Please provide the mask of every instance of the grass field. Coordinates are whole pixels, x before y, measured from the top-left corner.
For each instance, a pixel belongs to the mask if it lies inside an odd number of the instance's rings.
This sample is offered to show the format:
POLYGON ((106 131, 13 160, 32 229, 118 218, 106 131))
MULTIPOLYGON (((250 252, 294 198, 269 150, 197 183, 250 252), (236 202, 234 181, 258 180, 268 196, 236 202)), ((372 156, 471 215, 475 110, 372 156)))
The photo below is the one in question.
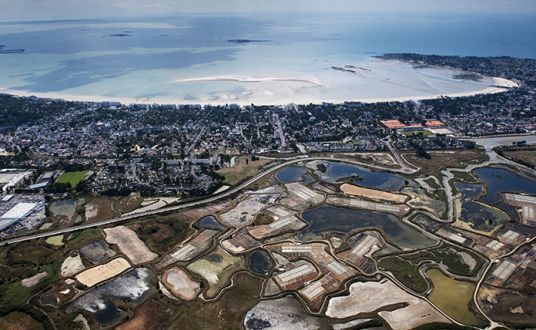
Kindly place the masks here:
POLYGON ((536 147, 526 148, 528 149, 518 150, 505 150, 503 155, 507 158, 517 162, 521 162, 522 163, 533 167, 536 168, 536 147))
POLYGON ((189 226, 189 222, 180 218, 173 217, 167 218, 159 217, 157 218, 151 218, 150 221, 140 221, 127 225, 130 229, 134 230, 139 237, 147 246, 152 251, 161 254, 167 253, 171 250, 178 244, 194 233, 194 229, 189 226))
POLYGON ((250 156, 240 156, 236 158, 236 163, 235 167, 223 168, 216 172, 225 177, 224 184, 235 185, 243 181, 247 178, 255 176, 260 170, 263 167, 272 161, 267 159, 260 159, 252 162, 250 156), (249 161, 246 164, 246 159, 249 161))
POLYGON ((455 179, 468 183, 479 183, 479 181, 470 173, 459 171, 452 171, 452 175, 453 173, 455 177, 455 179))
POLYGON ((427 288, 427 283, 418 270, 419 266, 424 262, 430 262, 444 265, 450 273, 461 276, 471 277, 477 275, 479 271, 484 265, 486 261, 478 255, 467 250, 460 249, 450 244, 444 243, 437 247, 424 251, 404 253, 397 255, 384 257, 379 260, 379 266, 384 269, 392 272, 397 279, 409 288, 419 293, 423 293, 427 288))
POLYGON ((418 293, 424 293, 428 287, 428 285, 426 281, 420 274, 417 267, 410 262, 401 258, 397 256, 390 256, 381 259, 379 263, 380 267, 393 273, 398 280, 407 287, 412 290, 418 293))
POLYGON ((44 326, 30 316, 30 315, 20 312, 12 312, 0 318, 0 329, 9 330, 19 330, 26 329, 37 330, 44 329, 44 326))
POLYGON ((73 234, 65 244, 67 249, 72 250, 76 249, 87 243, 101 239, 105 238, 104 237, 100 229, 101 228, 90 228, 73 234))
POLYGON ((87 173, 87 171, 76 171, 74 172, 65 172, 58 178, 56 182, 59 183, 68 183, 70 184, 72 188, 76 188, 78 185, 83 179, 87 173))
POLYGON ((212 329, 216 330, 233 329, 243 329, 242 323, 245 315, 248 310, 257 304, 260 299, 260 288, 262 285, 262 280, 245 273, 236 274, 234 281, 235 285, 230 289, 226 290, 218 300, 209 302, 204 302, 199 299, 187 304, 183 304, 173 309, 174 315, 167 327, 171 329, 212 329), (208 315, 212 317, 199 317, 202 315, 208 315))
POLYGON ((405 136, 417 136, 419 135, 428 136, 433 134, 430 131, 426 130, 420 130, 418 131, 402 131, 402 134, 405 136))
POLYGON ((449 152, 436 152, 430 151, 431 159, 428 159, 416 156, 415 153, 405 153, 403 156, 408 162, 420 168, 418 175, 433 175, 440 178, 440 172, 447 168, 464 168, 473 164, 479 164, 489 159, 483 151, 476 149, 472 149, 470 150, 460 150, 449 152))

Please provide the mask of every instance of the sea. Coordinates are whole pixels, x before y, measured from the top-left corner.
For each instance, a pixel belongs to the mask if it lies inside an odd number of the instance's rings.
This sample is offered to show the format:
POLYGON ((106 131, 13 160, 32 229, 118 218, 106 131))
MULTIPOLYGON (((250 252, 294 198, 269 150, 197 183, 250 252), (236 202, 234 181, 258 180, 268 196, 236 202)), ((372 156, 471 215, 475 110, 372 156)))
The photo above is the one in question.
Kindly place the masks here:
POLYGON ((79 100, 106 100, 130 103, 262 103, 269 104, 417 99, 447 95, 458 96, 492 91, 497 81, 485 76, 480 81, 455 79, 457 71, 443 68, 417 68, 407 63, 379 60, 375 55, 406 52, 443 55, 536 57, 536 20, 530 14, 478 14, 310 13, 221 14, 193 14, 164 17, 46 21, 0 22, 0 92, 79 100))

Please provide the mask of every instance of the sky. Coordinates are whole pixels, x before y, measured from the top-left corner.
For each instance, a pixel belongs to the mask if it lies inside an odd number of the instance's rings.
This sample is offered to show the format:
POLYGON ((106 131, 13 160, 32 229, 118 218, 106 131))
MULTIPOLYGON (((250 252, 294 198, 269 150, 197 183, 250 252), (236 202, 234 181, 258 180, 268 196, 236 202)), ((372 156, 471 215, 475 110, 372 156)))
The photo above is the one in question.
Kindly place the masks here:
POLYGON ((536 14, 536 0, 0 0, 0 21, 65 19, 159 15, 171 15, 177 13, 239 13, 283 11, 344 11, 367 12, 437 12, 514 13, 536 14))

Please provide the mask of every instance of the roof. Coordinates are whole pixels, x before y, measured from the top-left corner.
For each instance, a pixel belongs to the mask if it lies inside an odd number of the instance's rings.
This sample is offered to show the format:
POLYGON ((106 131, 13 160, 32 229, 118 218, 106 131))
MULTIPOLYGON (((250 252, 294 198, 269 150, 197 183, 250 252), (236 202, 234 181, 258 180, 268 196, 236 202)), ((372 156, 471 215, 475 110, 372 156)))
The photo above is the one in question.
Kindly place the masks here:
POLYGON ((427 130, 433 134, 450 135, 454 135, 454 132, 446 128, 432 128, 427 130))
POLYGON ((19 219, 23 218, 31 212, 38 204, 36 203, 29 203, 23 202, 17 204, 1 216, 0 215, 0 219, 19 219))
POLYGON ((34 190, 44 188, 47 186, 48 186, 49 182, 41 182, 43 183, 39 183, 31 185, 28 187, 29 189, 34 190))
POLYGON ((406 127, 406 125, 402 123, 398 120, 383 120, 385 121, 380 121, 384 126, 390 129, 396 129, 406 127))
POLYGON ((427 121, 425 124, 426 127, 439 127, 444 126, 444 123, 440 121, 436 120, 429 120, 431 121, 427 121))
POLYGON ((7 228, 11 226, 19 221, 19 219, 0 219, 0 231, 2 231, 7 228))
POLYGON ((2 197, 0 201, 4 202, 8 202, 12 198, 15 196, 12 194, 8 194, 10 195, 7 195, 3 197, 2 197))

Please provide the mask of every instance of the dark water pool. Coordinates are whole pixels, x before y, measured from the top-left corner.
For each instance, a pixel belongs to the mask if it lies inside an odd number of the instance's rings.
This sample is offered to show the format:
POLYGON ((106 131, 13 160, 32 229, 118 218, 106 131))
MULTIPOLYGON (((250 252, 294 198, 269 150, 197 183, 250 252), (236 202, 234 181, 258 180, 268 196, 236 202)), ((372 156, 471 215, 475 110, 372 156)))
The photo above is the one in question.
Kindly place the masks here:
POLYGON ((194 229, 201 230, 209 229, 212 230, 218 230, 218 231, 227 229, 226 228, 226 227, 221 224, 214 216, 210 215, 201 218, 198 220, 192 225, 194 229))
POLYGON ((289 166, 279 171, 276 175, 277 180, 284 184, 293 182, 302 181, 305 174, 307 174, 307 170, 305 168, 297 166, 289 166))
POLYGON ((510 220, 510 216, 506 213, 485 203, 479 202, 477 200, 478 196, 483 192, 484 188, 481 184, 475 184, 460 182, 456 182, 455 186, 462 196, 462 203, 461 218, 462 220, 471 224, 474 229, 485 231, 491 231, 499 225, 507 222, 510 220))
POLYGON ((132 307, 137 306, 156 291, 155 287, 151 282, 155 275, 151 270, 144 268, 138 268, 130 271, 100 286, 90 290, 71 303, 67 309, 67 312, 84 311, 90 314, 102 329, 118 322, 125 314, 113 301, 121 300, 124 303, 132 307))
POLYGON ((402 176, 385 172, 375 172, 359 166, 346 163, 332 162, 326 162, 326 172, 321 175, 322 179, 331 183, 335 183, 339 180, 353 177, 360 178, 352 180, 352 183, 363 187, 376 189, 396 191, 404 186, 406 179, 402 176))
POLYGON ((373 212, 365 210, 361 210, 331 206, 332 205, 324 205, 316 208, 303 211, 302 218, 310 225, 298 233, 304 235, 311 232, 317 235, 327 232, 335 232, 348 233, 365 229, 376 229, 380 231, 390 243, 408 249, 420 248, 433 245, 435 242, 418 231, 398 220, 395 216, 385 213, 373 212))
POLYGON ((269 255, 266 251, 262 250, 255 250, 248 256, 249 262, 249 270, 254 273, 260 275, 268 275, 274 267, 273 263, 269 255))
POLYGON ((536 180, 516 174, 506 169, 489 167, 474 169, 474 175, 476 176, 486 184, 488 188, 487 194, 481 197, 480 200, 485 203, 492 205, 501 202, 501 198, 499 194, 507 192, 518 193, 536 194, 536 180))

